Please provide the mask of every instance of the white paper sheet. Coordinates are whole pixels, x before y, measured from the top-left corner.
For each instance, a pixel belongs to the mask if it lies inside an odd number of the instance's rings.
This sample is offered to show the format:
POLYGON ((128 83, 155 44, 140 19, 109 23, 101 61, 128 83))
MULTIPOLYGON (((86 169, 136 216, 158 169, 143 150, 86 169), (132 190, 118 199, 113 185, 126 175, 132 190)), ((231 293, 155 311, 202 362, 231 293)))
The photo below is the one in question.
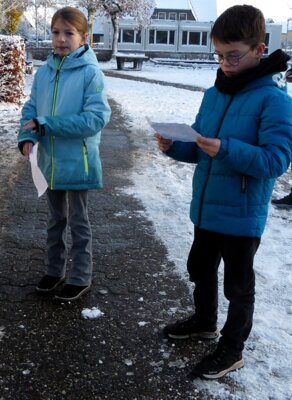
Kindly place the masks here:
POLYGON ((29 156, 31 167, 33 181, 37 190, 38 194, 38 197, 42 196, 45 192, 48 186, 44 176, 43 175, 37 164, 37 158, 38 144, 35 144, 32 149, 32 151, 29 156))
POLYGON ((195 142, 197 138, 202 135, 197 132, 190 126, 186 124, 182 123, 161 123, 153 122, 148 119, 149 123, 154 130, 154 131, 158 133, 166 139, 170 139, 174 141, 191 142, 195 142))

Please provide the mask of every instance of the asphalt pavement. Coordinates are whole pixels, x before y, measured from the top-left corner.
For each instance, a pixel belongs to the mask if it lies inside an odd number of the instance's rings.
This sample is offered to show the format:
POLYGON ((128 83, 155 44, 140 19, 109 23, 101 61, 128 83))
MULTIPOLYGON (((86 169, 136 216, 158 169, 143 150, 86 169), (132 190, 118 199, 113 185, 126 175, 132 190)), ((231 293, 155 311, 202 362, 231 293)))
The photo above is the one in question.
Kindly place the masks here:
POLYGON ((89 209, 93 235, 94 277, 91 291, 75 302, 64 304, 55 302, 52 296, 40 296, 35 291, 35 286, 46 270, 46 226, 47 212, 45 195, 38 199, 31 177, 29 164, 21 156, 16 148, 2 153, 1 158, 6 156, 11 161, 0 167, 0 298, 1 302, 0 321, 0 400, 123 400, 212 399, 209 395, 198 389, 196 383, 188 380, 187 375, 191 368, 212 345, 195 339, 178 342, 170 342, 162 336, 161 329, 171 319, 182 316, 181 310, 192 308, 192 299, 187 286, 175 273, 175 266, 169 261, 166 249, 159 238, 155 236, 153 225, 145 216, 143 205, 135 198, 127 194, 124 189, 131 185, 129 175, 137 160, 132 157, 134 147, 118 105, 112 102, 113 114, 111 121, 102 134, 101 152, 104 174, 104 189, 89 192, 89 209), (87 319, 82 316, 82 310, 97 308, 104 314, 99 318, 87 319))

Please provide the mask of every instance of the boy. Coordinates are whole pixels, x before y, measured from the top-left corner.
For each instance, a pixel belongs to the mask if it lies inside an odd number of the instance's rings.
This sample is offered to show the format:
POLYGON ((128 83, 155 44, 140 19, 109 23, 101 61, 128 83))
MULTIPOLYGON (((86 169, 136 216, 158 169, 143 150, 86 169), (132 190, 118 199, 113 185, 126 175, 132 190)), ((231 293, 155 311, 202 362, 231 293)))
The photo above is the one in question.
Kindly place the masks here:
POLYGON ((292 100, 285 91, 285 86, 278 73, 287 69, 288 56, 280 50, 261 60, 265 50, 265 21, 262 12, 253 6, 239 5, 227 9, 215 22, 211 34, 215 49, 215 57, 220 65, 214 87, 206 91, 193 128, 202 135, 195 143, 186 143, 165 139, 157 132, 156 137, 160 150, 176 160, 198 164, 193 177, 193 197, 191 202, 190 217, 195 226, 195 236, 188 258, 187 267, 191 281, 195 283, 194 295, 195 313, 187 318, 166 326, 163 331, 168 338, 182 339, 192 337, 214 339, 218 337, 217 324, 218 288, 217 273, 221 258, 224 262, 224 293, 229 302, 228 314, 215 351, 201 360, 191 372, 191 377, 215 379, 243 366, 242 350, 251 330, 254 307, 255 281, 253 262, 267 218, 268 206, 276 178, 286 171, 291 160, 292 100))

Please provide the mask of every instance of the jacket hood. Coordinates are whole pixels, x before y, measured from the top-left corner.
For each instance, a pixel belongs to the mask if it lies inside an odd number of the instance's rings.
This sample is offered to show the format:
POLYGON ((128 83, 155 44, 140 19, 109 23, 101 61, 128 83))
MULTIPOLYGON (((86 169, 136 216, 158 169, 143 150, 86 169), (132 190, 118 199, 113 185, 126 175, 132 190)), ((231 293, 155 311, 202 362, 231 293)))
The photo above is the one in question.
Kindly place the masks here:
POLYGON ((51 53, 48 57, 47 61, 47 65, 54 70, 56 70, 64 58, 62 66, 62 70, 78 68, 87 65, 93 65, 97 66, 98 64, 96 56, 93 50, 89 46, 88 44, 85 44, 67 56, 63 57, 58 56, 57 54, 51 53))

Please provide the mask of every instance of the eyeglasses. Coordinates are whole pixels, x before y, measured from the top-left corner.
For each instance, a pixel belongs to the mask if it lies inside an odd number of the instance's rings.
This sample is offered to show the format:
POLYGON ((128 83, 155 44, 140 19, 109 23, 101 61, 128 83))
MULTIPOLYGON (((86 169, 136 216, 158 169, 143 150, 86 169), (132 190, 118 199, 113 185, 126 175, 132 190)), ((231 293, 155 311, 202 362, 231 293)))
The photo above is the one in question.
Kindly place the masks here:
POLYGON ((213 56, 216 62, 221 63, 225 60, 226 60, 228 64, 233 66, 237 66, 242 58, 244 57, 250 52, 251 48, 249 48, 249 50, 242 54, 238 56, 233 55, 225 56, 221 55, 223 54, 214 53, 213 56))

